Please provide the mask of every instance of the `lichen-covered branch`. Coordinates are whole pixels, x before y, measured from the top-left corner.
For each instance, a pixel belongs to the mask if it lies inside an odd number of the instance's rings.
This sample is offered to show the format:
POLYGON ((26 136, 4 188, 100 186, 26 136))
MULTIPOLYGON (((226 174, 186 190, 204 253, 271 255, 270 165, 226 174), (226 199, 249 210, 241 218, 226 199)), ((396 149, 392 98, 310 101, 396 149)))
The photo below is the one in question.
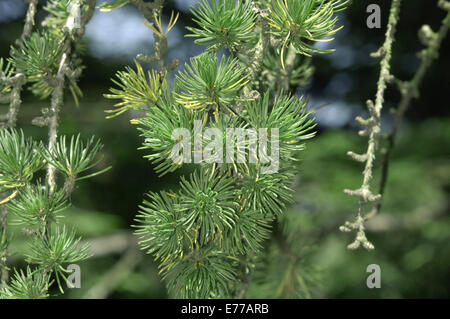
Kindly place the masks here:
MULTIPOLYGON (((9 103, 9 109, 6 115, 6 127, 15 127, 20 107, 22 102, 21 99, 21 94, 22 88, 26 83, 26 78, 21 70, 15 70, 16 75, 9 79, 0 78, 1 82, 9 82, 11 85, 11 91, 8 95, 4 102, 9 103)), ((20 39, 15 40, 18 45, 23 41, 25 41, 30 37, 33 27, 35 23, 35 18, 38 0, 30 0, 28 8, 26 15, 24 28, 20 39)))
MULTIPOLYGON (((68 65, 68 61, 70 53, 70 40, 67 40, 65 49, 60 62, 58 72, 55 78, 55 84, 52 95, 51 100, 51 104, 50 108, 51 116, 49 120, 49 137, 48 148, 51 154, 52 153, 56 143, 58 126, 59 122, 59 113, 63 104, 63 93, 65 81, 65 75, 67 71, 68 65)), ((53 192, 55 187, 55 168, 52 164, 48 164, 47 169, 47 182, 50 192, 53 192)))
POLYGON ((25 85, 26 81, 26 76, 22 73, 18 72, 17 74, 12 77, 8 79, 0 79, 3 82, 11 85, 11 91, 8 95, 4 97, 4 102, 9 103, 9 108, 8 112, 5 117, 6 122, 3 126, 10 127, 15 127, 16 125, 19 110, 22 102, 21 97, 21 93, 23 85, 25 85))
MULTIPOLYGON (((248 99, 254 99, 260 96, 259 92, 253 89, 255 86, 255 81, 261 73, 266 52, 270 45, 270 37, 268 21, 267 22, 268 13, 267 9, 263 6, 262 2, 258 0, 254 0, 252 3, 254 11, 258 12, 258 23, 260 30, 259 39, 255 47, 248 49, 240 46, 239 51, 244 55, 250 58, 250 64, 247 69, 248 73, 249 82, 243 89, 241 95, 244 101, 248 99)), ((235 110, 239 112, 244 106, 242 101, 235 106, 235 110)))
MULTIPOLYGON (((388 143, 387 150, 383 158, 382 173, 380 184, 379 193, 383 196, 388 178, 390 160, 398 132, 402 122, 405 113, 408 109, 413 99, 418 98, 420 86, 424 77, 434 60, 438 58, 441 45, 449 30, 450 26, 450 2, 441 0, 438 5, 448 12, 446 16, 443 20, 440 28, 436 34, 428 25, 423 25, 419 32, 419 37, 422 43, 425 47, 419 54, 421 61, 420 65, 412 79, 406 82, 398 82, 399 89, 402 97, 398 106, 394 113, 394 123, 392 131, 388 138, 388 143)), ((376 210, 377 214, 381 210, 382 204, 381 200, 377 204, 376 210)))
MULTIPOLYGON (((81 18, 73 15, 80 14, 81 1, 77 0, 73 4, 77 9, 72 10, 67 20, 67 23, 64 29, 65 36, 63 53, 60 60, 58 71, 53 81, 50 82, 53 84, 53 90, 51 98, 49 125, 49 135, 48 150, 52 153, 56 143, 59 120, 59 115, 63 102, 65 82, 66 75, 75 79, 81 74, 69 69, 73 43, 80 40, 83 35, 85 30, 85 26, 91 18, 95 10, 95 0, 91 0, 88 2, 89 8, 88 13, 81 18), (80 26, 76 26, 73 22, 76 21, 81 21, 80 26), (77 36, 72 37, 73 33, 77 36)), ((48 163, 47 170, 47 174, 46 179, 50 192, 53 192, 55 187, 55 167, 48 163)))
POLYGON ((253 1, 254 9, 258 11, 259 17, 259 23, 261 31, 260 30, 259 40, 254 50, 253 55, 253 61, 249 68, 251 83, 255 79, 261 70, 263 64, 265 51, 269 45, 270 41, 269 32, 269 27, 267 19, 269 13, 263 7, 260 1, 253 1))
POLYGON ((357 121, 366 128, 360 132, 360 135, 369 137, 368 147, 366 153, 362 154, 357 154, 353 152, 348 152, 349 156, 356 161, 365 163, 365 167, 363 173, 363 182, 361 187, 355 190, 346 189, 344 192, 351 196, 359 197, 360 201, 360 206, 358 214, 354 222, 346 222, 339 230, 346 232, 357 231, 356 239, 347 247, 350 249, 356 249, 362 245, 366 249, 370 250, 374 248, 373 244, 366 238, 364 227, 364 222, 370 214, 364 215, 363 209, 363 205, 368 202, 376 202, 381 199, 381 195, 373 193, 371 189, 371 182, 373 178, 373 167, 375 159, 375 155, 378 145, 381 125, 380 121, 382 108, 384 103, 384 94, 388 83, 392 82, 393 77, 390 71, 390 64, 392 51, 392 47, 395 37, 396 27, 399 19, 399 15, 401 0, 393 0, 391 6, 385 41, 381 48, 371 57, 381 58, 380 65, 381 69, 377 87, 375 102, 368 100, 367 106, 371 116, 367 119, 357 118, 357 121))
POLYGON ((29 1, 29 6, 26 14, 25 23, 23 31, 21 38, 22 41, 24 41, 30 37, 32 32, 33 27, 35 23, 35 17, 37 10, 37 6, 38 0, 27 0, 28 3, 29 1))

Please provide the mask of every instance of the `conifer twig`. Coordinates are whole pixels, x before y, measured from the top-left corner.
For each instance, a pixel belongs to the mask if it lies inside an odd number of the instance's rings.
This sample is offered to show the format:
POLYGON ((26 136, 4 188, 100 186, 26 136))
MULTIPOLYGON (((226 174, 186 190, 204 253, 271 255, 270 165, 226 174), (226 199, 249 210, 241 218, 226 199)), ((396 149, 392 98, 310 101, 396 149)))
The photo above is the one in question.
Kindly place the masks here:
MULTIPOLYGON (((379 194, 383 196, 388 178, 389 164, 393 149, 395 145, 397 135, 405 113, 408 109, 413 99, 418 98, 419 94, 419 88, 426 73, 434 60, 438 58, 440 48, 443 40, 446 36, 450 27, 450 2, 439 0, 439 6, 448 12, 442 23, 441 27, 437 33, 433 32, 428 25, 424 25, 419 32, 419 37, 426 48, 418 54, 421 59, 421 63, 414 76, 409 82, 398 82, 399 89, 402 96, 399 104, 396 110, 394 110, 394 123, 392 131, 388 138, 388 146, 382 162, 382 174, 380 183, 379 194)), ((381 199, 376 206, 376 213, 380 212, 382 205, 381 199)))
POLYGON ((350 249, 357 249, 362 244, 364 248, 369 250, 374 249, 373 244, 366 238, 364 226, 365 221, 371 214, 364 215, 363 209, 363 205, 368 202, 377 202, 381 199, 381 194, 374 194, 370 188, 370 185, 373 178, 373 166, 378 145, 381 127, 380 119, 384 100, 384 93, 388 83, 392 82, 393 77, 390 71, 390 63, 393 43, 395 38, 396 27, 399 19, 399 15, 401 0, 393 0, 391 6, 385 41, 381 48, 371 56, 377 58, 381 58, 380 66, 381 70, 378 82, 375 102, 368 100, 367 106, 371 116, 367 119, 363 119, 359 117, 356 119, 361 125, 367 127, 359 134, 363 136, 369 136, 368 148, 365 154, 357 154, 352 152, 348 152, 349 156, 356 161, 365 163, 365 167, 363 173, 363 181, 362 185, 359 189, 353 190, 345 189, 344 192, 351 196, 356 196, 360 198, 359 211, 357 216, 354 222, 347 222, 339 228, 341 231, 348 232, 355 230, 357 231, 356 239, 347 247, 350 249))
MULTIPOLYGON (((159 72, 162 78, 167 71, 171 71, 175 69, 178 65, 178 60, 173 61, 167 65, 165 61, 165 57, 168 51, 168 40, 164 33, 164 32, 159 33, 153 32, 155 42, 154 43, 154 53, 151 57, 143 54, 139 54, 136 59, 146 62, 157 62, 159 72)), ((141 12, 146 20, 151 23, 155 24, 161 15, 163 6, 164 0, 155 0, 152 2, 145 2, 142 0, 131 0, 130 2, 141 12)), ((176 17, 175 20, 176 23, 176 17)))

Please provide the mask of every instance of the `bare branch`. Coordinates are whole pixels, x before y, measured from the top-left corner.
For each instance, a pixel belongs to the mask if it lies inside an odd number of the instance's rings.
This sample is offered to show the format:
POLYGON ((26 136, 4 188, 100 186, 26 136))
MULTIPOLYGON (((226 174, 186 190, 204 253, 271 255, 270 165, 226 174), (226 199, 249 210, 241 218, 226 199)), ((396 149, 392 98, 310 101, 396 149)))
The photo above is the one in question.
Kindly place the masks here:
POLYGON ((360 198, 360 206, 358 215, 353 223, 347 222, 340 229, 343 231, 357 230, 357 235, 355 241, 347 247, 350 249, 357 249, 361 244, 367 249, 373 249, 374 245, 367 240, 364 229, 364 219, 362 209, 363 204, 367 202, 376 202, 381 199, 381 195, 372 193, 370 187, 373 176, 373 167, 375 159, 375 155, 378 145, 381 127, 380 121, 382 108, 384 103, 384 95, 387 85, 393 78, 390 72, 390 66, 392 47, 395 37, 396 27, 399 19, 399 15, 401 0, 393 0, 391 6, 385 41, 381 48, 371 57, 381 58, 380 66, 381 70, 378 82, 375 102, 368 100, 367 105, 370 114, 370 118, 366 120, 358 118, 358 122, 367 127, 359 134, 369 137, 368 147, 366 153, 361 155, 357 155, 352 152, 348 154, 355 160, 359 162, 365 162, 365 167, 363 173, 363 182, 361 187, 356 190, 344 190, 349 196, 356 196, 360 198))
MULTIPOLYGON (((439 1, 439 6, 448 12, 442 23, 441 27, 437 33, 433 32, 428 25, 423 25, 419 32, 419 37, 426 48, 419 53, 421 59, 421 63, 414 76, 409 82, 398 82, 400 92, 402 96, 400 103, 394 112, 395 119, 392 131, 388 138, 388 147, 383 159, 382 170, 382 174, 379 191, 380 195, 384 194, 385 189, 388 178, 389 164, 393 149, 395 145, 397 135, 405 113, 408 109, 413 99, 418 98, 419 94, 419 88, 426 73, 434 60, 438 58, 440 48, 443 40, 446 36, 450 27, 450 1, 439 1)), ((377 203, 377 213, 380 212, 382 205, 382 200, 377 203)))

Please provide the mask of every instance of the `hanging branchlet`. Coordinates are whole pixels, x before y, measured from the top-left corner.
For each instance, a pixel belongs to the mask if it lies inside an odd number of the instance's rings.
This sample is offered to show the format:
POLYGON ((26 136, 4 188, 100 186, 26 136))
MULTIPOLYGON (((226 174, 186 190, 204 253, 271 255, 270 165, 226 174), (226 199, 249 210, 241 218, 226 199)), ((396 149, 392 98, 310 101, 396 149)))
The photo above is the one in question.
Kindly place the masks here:
POLYGON ((370 115, 369 119, 364 119, 358 118, 357 121, 366 128, 360 131, 360 135, 369 137, 368 147, 365 154, 357 154, 353 152, 348 152, 349 156, 356 161, 365 163, 365 167, 363 171, 363 182, 361 187, 355 190, 346 189, 344 192, 349 195, 359 197, 360 201, 360 206, 358 215, 353 223, 347 222, 339 229, 343 231, 357 230, 357 235, 355 241, 348 246, 349 249, 356 249, 362 244, 364 248, 371 250, 375 246, 367 240, 364 230, 364 223, 368 216, 372 216, 372 214, 364 215, 363 206, 367 203, 375 204, 381 199, 381 195, 373 193, 371 189, 371 182, 373 178, 373 167, 378 146, 381 128, 381 112, 384 101, 384 93, 388 83, 391 83, 393 79, 390 69, 391 54, 397 25, 399 19, 399 15, 401 0, 393 0, 390 12, 385 41, 381 48, 372 56, 376 58, 381 58, 380 66, 381 68, 378 84, 375 102, 368 100, 367 105, 370 115))
MULTIPOLYGON (((145 200, 137 220, 137 234, 144 249, 155 254, 155 258, 161 260, 160 268, 164 278, 168 279, 169 290, 181 297, 201 298, 209 296, 212 291, 219 295, 227 295, 228 288, 226 284, 219 288, 217 278, 222 276, 229 277, 234 273, 228 266, 227 255, 221 252, 222 243, 226 240, 225 234, 232 229, 235 222, 234 215, 239 206, 234 195, 233 179, 215 174, 211 177, 198 170, 190 176, 189 180, 182 179, 180 192, 176 194, 166 193, 149 195, 151 202, 145 200), (183 281, 176 283, 184 273, 190 271, 202 273, 202 277, 194 278, 190 284, 183 281), (210 284, 217 286, 210 287, 210 284), (161 238, 166 238, 162 242, 161 238), (182 290, 177 289, 182 286, 182 290)), ((236 242, 237 247, 232 249, 242 246, 241 242, 236 242)), ((245 222, 244 218, 241 222, 245 222)))
POLYGON ((383 102, 383 93, 387 84, 394 82, 394 77, 390 72, 390 65, 389 61, 391 52, 390 47, 393 41, 401 1, 393 1, 385 44, 376 52, 372 56, 376 58, 382 58, 381 67, 382 69, 378 86, 376 102, 368 101, 368 107, 371 117, 366 120, 357 117, 358 122, 366 128, 359 133, 363 136, 369 136, 369 147, 366 154, 356 154, 352 152, 348 153, 354 160, 365 163, 364 178, 363 186, 356 190, 344 190, 350 195, 360 197, 360 212, 354 222, 346 222, 340 229, 345 232, 357 230, 357 236, 354 242, 347 247, 354 250, 361 245, 367 249, 374 249, 373 245, 367 240, 364 230, 364 223, 380 212, 382 205, 382 197, 384 193, 388 177, 389 161, 395 144, 395 140, 404 115, 412 100, 419 97, 419 89, 421 82, 432 62, 438 58, 440 46, 450 27, 450 6, 448 1, 439 0, 438 5, 444 10, 449 11, 443 21, 440 29, 436 33, 427 25, 423 25, 419 31, 418 37, 425 48, 418 53, 421 63, 412 80, 406 82, 395 80, 402 97, 400 102, 394 113, 394 122, 393 129, 388 138, 388 146, 382 161, 381 179, 378 194, 373 194, 370 188, 373 172, 373 164, 377 147, 379 142, 381 109, 383 102), (373 202, 373 208, 366 214, 362 214, 362 205, 366 202, 373 202))
MULTIPOLYGON (((379 194, 384 194, 388 178, 390 157, 391 157, 396 140, 404 115, 409 108, 413 100, 419 98, 419 88, 426 74, 433 62, 439 57, 439 53, 442 42, 447 35, 450 28, 450 1, 439 0, 438 4, 440 8, 448 12, 442 22, 439 30, 435 32, 427 25, 422 26, 418 33, 419 40, 426 47, 417 54, 421 60, 420 64, 413 78, 409 81, 395 81, 402 97, 397 107, 393 112, 394 116, 394 123, 392 131, 388 137, 388 146, 382 161, 382 170, 379 190, 379 194)), ((376 206, 376 213, 380 212, 382 205, 381 199, 376 206)))
MULTIPOLYGON (((56 78, 60 67, 60 63, 64 49, 65 42, 64 37, 64 32, 74 35, 74 32, 80 28, 81 14, 76 8, 83 11, 83 15, 87 15, 88 7, 71 0, 65 0, 59 2, 51 1, 43 8, 51 14, 44 20, 43 25, 47 27, 43 30, 32 33, 29 40, 17 45, 11 49, 11 61, 15 67, 24 71, 28 78, 29 82, 34 83, 30 88, 32 93, 42 99, 44 99, 51 95, 58 82, 56 78), (69 12, 72 8, 74 12, 69 12), (70 23, 65 23, 70 20, 70 23)), ((71 61, 72 66, 65 75, 69 84, 69 88, 77 105, 78 99, 82 94, 76 82, 81 73, 78 58, 71 61)), ((76 48, 74 54, 75 56, 78 49, 76 48)))

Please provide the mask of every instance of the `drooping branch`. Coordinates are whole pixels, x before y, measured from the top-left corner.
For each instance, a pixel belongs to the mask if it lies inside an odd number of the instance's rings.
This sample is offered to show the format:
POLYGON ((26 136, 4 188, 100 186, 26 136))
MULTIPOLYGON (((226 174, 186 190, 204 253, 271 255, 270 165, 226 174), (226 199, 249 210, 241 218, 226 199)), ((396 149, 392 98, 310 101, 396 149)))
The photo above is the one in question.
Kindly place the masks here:
POLYGON ((360 198, 359 211, 357 216, 354 222, 347 222, 339 228, 341 231, 348 232, 355 230, 357 231, 356 239, 347 247, 350 249, 356 249, 362 245, 366 249, 370 250, 374 248, 373 244, 366 238, 364 227, 364 223, 368 215, 364 215, 363 208, 364 204, 370 202, 378 202, 381 198, 381 194, 374 194, 371 189, 371 182, 373 178, 373 168, 380 135, 381 125, 381 112, 384 102, 384 94, 388 83, 392 82, 393 77, 390 71, 390 64, 392 52, 392 47, 395 37, 396 27, 399 19, 399 15, 401 0, 393 0, 391 6, 385 41, 382 47, 371 57, 381 58, 380 67, 381 69, 377 87, 375 102, 368 100, 367 106, 371 116, 367 119, 363 119, 359 117, 356 119, 360 124, 366 128, 360 132, 360 135, 369 137, 367 152, 363 154, 357 154, 353 152, 348 152, 349 156, 356 161, 365 163, 365 167, 363 173, 363 181, 362 185, 359 189, 353 190, 346 189, 344 192, 351 196, 356 196, 360 198))
MULTIPOLYGON (((396 141, 397 135, 405 113, 411 105, 412 100, 419 97, 419 89, 424 77, 434 60, 438 58, 441 45, 449 30, 450 26, 450 2, 439 0, 439 6, 448 12, 442 23, 441 27, 437 33, 433 32, 428 25, 423 25, 419 32, 419 37, 425 47, 419 54, 421 61, 420 65, 412 79, 406 82, 398 82, 399 89, 402 96, 397 108, 394 112, 394 123, 392 131, 388 138, 388 143, 387 150, 383 159, 382 170, 382 174, 380 183, 379 194, 383 196, 388 178, 390 158, 396 141)), ((376 213, 380 212, 382 205, 381 199, 376 206, 376 213)))
MULTIPOLYGON (((53 84, 53 90, 51 98, 49 125, 49 136, 48 149, 50 153, 52 153, 56 143, 59 120, 59 115, 63 102, 65 82, 66 76, 71 77, 75 80, 80 76, 79 72, 70 69, 70 62, 73 44, 81 39, 84 33, 86 24, 89 22, 95 10, 95 0, 91 0, 88 2, 89 8, 87 13, 82 17, 75 15, 80 15, 81 9, 81 2, 77 0, 72 5, 76 8, 71 11, 64 29, 64 44, 63 53, 60 60, 58 71, 53 81, 50 82, 53 84), (76 26, 75 21, 80 21, 80 25, 76 26), (72 37, 73 33, 77 36, 72 37)), ((53 192, 55 187, 55 167, 48 163, 47 170, 47 174, 46 179, 50 192, 53 192)))

